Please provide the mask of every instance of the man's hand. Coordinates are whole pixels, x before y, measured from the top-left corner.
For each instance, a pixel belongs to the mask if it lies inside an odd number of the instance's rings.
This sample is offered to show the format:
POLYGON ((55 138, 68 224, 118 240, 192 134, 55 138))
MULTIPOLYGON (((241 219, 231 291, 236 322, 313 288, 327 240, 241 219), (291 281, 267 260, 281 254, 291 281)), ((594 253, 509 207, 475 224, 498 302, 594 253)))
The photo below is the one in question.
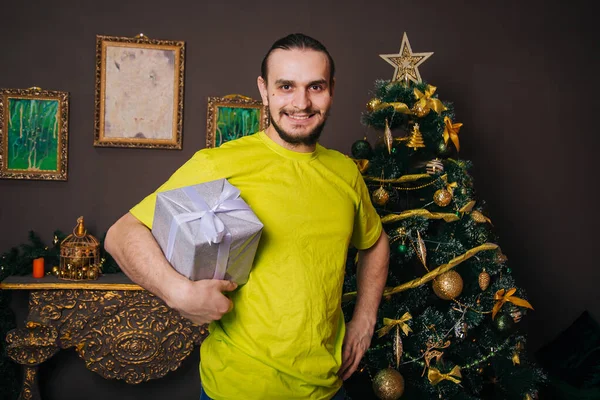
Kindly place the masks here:
POLYGON ((227 292, 237 289, 237 284, 226 280, 207 280, 188 281, 184 284, 173 287, 168 299, 167 304, 176 310, 184 317, 199 325, 221 319, 222 316, 233 308, 233 304, 231 300, 222 293, 227 292))
POLYGON ((342 364, 338 374, 343 380, 347 379, 354 373, 366 351, 369 348, 374 330, 373 324, 365 320, 358 320, 352 319, 346 326, 346 332, 343 343, 342 354, 342 364))

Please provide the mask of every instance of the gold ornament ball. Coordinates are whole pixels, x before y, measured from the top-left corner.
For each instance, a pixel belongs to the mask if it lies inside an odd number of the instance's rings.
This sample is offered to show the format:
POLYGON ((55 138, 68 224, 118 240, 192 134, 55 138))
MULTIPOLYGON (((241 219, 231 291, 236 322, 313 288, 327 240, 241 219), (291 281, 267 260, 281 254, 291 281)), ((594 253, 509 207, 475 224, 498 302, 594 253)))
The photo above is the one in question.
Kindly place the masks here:
POLYGON ((478 281, 481 290, 484 291, 488 288, 490 283, 491 279, 490 275, 484 270, 479 274, 478 281))
POLYGON ((389 198, 389 193, 382 187, 379 188, 373 192, 372 197, 374 203, 381 206, 385 205, 388 202, 389 198))
POLYGON ((461 276, 455 271, 451 270, 440 275, 434 279, 433 284, 433 289, 435 294, 440 298, 444 300, 449 300, 453 299, 457 297, 461 294, 463 287, 463 281, 461 276))
POLYGON ((368 111, 373 112, 375 107, 377 107, 380 103, 381 105, 381 100, 380 100, 377 98, 373 98, 367 103, 367 107, 368 111))
POLYGON ((421 118, 429 114, 430 110, 430 109, 426 107, 424 108, 419 105, 419 103, 416 103, 413 107, 411 111, 412 111, 413 115, 418 116, 416 117, 421 118))
POLYGON ((391 368, 387 368, 378 372, 373 379, 373 389, 377 397, 382 400, 396 400, 400 398, 404 392, 405 386, 404 378, 402 376, 399 372, 391 368))
POLYGON ((452 195, 448 190, 444 189, 438 189, 434 194, 433 199, 435 203, 436 204, 441 207, 444 207, 448 205, 452 200, 452 195))
POLYGON ((98 272, 96 268, 90 268, 87 272, 87 279, 94 280, 98 278, 98 272))

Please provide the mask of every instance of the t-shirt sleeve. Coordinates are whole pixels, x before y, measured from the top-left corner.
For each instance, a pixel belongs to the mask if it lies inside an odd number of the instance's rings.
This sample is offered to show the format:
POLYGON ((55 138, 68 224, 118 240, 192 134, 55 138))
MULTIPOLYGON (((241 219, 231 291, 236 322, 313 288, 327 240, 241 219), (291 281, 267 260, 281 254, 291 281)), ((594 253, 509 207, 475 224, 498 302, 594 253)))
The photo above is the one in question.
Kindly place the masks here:
POLYGON ((206 182, 217 178, 212 178, 213 172, 209 158, 206 149, 198 152, 175 172, 171 177, 154 192, 150 194, 139 203, 130 209, 130 213, 150 229, 152 228, 157 193, 195 184, 206 182))
POLYGON ((359 197, 359 202, 357 211, 355 215, 353 232, 351 242, 353 246, 360 250, 364 250, 369 248, 374 245, 381 235, 382 229, 381 219, 372 204, 368 189, 361 175, 357 170, 358 176, 355 186, 356 191, 359 197))

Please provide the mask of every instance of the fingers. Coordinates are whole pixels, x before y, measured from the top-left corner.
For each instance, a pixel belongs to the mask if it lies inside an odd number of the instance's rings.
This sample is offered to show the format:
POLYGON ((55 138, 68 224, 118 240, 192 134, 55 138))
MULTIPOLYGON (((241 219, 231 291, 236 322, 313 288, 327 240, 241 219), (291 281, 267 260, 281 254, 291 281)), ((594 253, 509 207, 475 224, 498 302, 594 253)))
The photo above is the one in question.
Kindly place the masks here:
POLYGON ((356 343, 346 343, 343 347, 342 360, 342 364, 338 372, 338 376, 339 376, 344 380, 348 378, 346 377, 351 375, 351 372, 348 376, 348 372, 351 368, 354 362, 355 356, 355 351, 356 343))
POLYGON ((356 370, 359 364, 361 357, 358 357, 354 356, 353 359, 352 363, 344 372, 342 376, 341 375, 342 380, 347 380, 356 370))
POLYGON ((215 280, 213 281, 217 287, 220 291, 232 291, 236 289, 238 285, 236 283, 226 280, 215 280))
POLYGON ((343 345, 342 360, 342 364, 338 372, 338 376, 339 376, 344 380, 348 379, 356 370, 363 356, 366 351, 366 347, 361 346, 360 343, 353 340, 348 339, 343 345))

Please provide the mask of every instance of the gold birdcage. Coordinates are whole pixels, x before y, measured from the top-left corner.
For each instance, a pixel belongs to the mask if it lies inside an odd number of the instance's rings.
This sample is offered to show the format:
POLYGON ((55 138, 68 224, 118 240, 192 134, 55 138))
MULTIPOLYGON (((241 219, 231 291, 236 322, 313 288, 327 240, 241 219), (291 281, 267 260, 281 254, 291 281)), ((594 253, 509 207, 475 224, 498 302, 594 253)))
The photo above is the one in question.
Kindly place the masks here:
POLYGON ((77 219, 77 226, 73 229, 73 233, 65 238, 61 243, 60 248, 60 265, 58 269, 55 273, 60 279, 71 280, 93 280, 98 278, 101 273, 101 266, 99 254, 100 243, 94 236, 87 234, 87 230, 85 229, 83 216, 77 219))

